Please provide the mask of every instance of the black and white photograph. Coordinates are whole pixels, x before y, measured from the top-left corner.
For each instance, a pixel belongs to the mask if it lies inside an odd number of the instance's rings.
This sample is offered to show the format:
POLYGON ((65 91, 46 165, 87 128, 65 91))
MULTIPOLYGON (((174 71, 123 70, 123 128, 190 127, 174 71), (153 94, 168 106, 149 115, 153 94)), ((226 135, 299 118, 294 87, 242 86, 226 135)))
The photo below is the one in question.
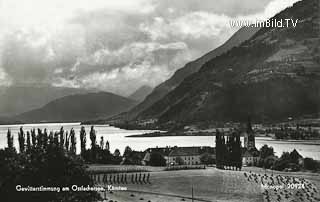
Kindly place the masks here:
POLYGON ((320 202, 320 0, 0 0, 0 202, 320 202))

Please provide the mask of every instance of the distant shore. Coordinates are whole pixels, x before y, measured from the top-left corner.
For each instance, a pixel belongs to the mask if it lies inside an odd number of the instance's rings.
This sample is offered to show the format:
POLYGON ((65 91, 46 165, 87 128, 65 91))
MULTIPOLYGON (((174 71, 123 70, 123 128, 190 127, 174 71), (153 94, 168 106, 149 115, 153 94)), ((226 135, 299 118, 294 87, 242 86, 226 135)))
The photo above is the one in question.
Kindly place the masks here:
POLYGON ((125 137, 137 137, 141 138, 146 137, 159 137, 176 136, 211 136, 215 135, 215 133, 203 132, 192 133, 176 132, 161 132, 157 131, 157 132, 148 133, 136 135, 129 135, 125 137))

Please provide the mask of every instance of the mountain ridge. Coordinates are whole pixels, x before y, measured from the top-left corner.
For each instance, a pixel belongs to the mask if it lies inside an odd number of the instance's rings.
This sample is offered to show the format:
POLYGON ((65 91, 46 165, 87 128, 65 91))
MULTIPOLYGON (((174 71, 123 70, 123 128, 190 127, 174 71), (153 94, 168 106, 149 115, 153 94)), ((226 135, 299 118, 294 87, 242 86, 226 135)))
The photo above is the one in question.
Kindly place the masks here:
POLYGON ((303 0, 277 14, 272 19, 294 18, 300 20, 296 28, 262 28, 249 39, 240 45, 205 63, 199 71, 189 76, 176 88, 161 99, 145 110, 139 113, 138 119, 157 119, 161 122, 201 122, 210 120, 221 121, 239 121, 244 120, 249 116, 260 121, 285 119, 290 116, 300 116, 307 114, 319 112, 320 92, 320 76, 319 65, 320 61, 319 46, 319 4, 319 0, 303 0))
POLYGON ((101 118, 105 118, 125 111, 134 106, 137 102, 133 100, 112 93, 104 92, 93 92, 95 93, 79 94, 71 95, 56 99, 50 102, 43 107, 26 112, 14 117, 14 119, 23 122, 36 122, 71 121, 77 121, 92 120, 101 118))
POLYGON ((31 86, 13 85, 6 87, 0 87, 0 94, 1 98, 0 101, 0 116, 7 117, 17 115, 21 113, 29 111, 41 107, 51 101, 68 95, 79 94, 83 94, 91 92, 96 92, 96 90, 90 90, 74 88, 57 87, 47 86, 31 86))
POLYGON ((213 50, 209 52, 197 59, 193 61, 189 62, 183 67, 177 70, 174 75, 164 82, 155 87, 153 90, 143 101, 126 113, 123 113, 112 118, 115 119, 132 119, 136 117, 139 113, 146 109, 159 100, 175 88, 188 76, 198 71, 202 65, 210 59, 216 57, 232 48, 238 45, 244 41, 248 39, 261 28, 255 28, 251 29, 247 28, 241 28, 228 39, 225 43, 213 50))
POLYGON ((127 97, 130 99, 135 100, 139 102, 143 101, 147 95, 151 93, 153 89, 153 88, 147 85, 144 85, 140 87, 139 88, 127 97))

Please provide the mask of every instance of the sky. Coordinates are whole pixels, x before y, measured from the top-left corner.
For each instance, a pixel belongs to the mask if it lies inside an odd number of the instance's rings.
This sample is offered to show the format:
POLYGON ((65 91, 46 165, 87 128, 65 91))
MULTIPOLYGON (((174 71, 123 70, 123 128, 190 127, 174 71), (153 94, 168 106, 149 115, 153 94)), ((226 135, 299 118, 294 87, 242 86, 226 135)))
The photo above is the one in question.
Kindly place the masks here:
POLYGON ((201 56, 222 44, 238 29, 231 28, 229 22, 236 19, 263 20, 269 18, 285 8, 292 5, 296 0, 163 0, 5 0, 0 0, 0 86, 19 85, 53 85, 51 86, 97 89, 123 95, 128 95, 144 84, 153 87, 166 80, 178 69, 182 67, 187 63, 201 56))

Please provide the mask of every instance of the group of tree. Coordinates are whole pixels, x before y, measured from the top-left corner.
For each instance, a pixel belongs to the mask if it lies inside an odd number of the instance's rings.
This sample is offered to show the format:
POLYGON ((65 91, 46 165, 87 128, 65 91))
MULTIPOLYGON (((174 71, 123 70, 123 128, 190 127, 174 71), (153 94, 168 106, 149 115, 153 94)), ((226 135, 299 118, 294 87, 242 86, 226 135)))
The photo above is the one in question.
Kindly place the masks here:
POLYGON ((216 167, 222 169, 232 169, 241 170, 242 164, 241 146, 240 137, 240 133, 237 131, 233 132, 225 138, 225 134, 217 129, 216 134, 216 167))
POLYGON ((123 154, 123 159, 121 163, 121 164, 128 165, 141 165, 144 157, 144 152, 140 152, 132 150, 129 146, 126 146, 126 147, 123 154))
MULTIPOLYGON (((40 149, 46 149, 50 146, 58 147, 63 150, 73 155, 77 154, 76 153, 76 136, 73 127, 70 132, 64 130, 62 126, 60 130, 55 132, 51 131, 48 133, 47 129, 42 130, 40 129, 36 130, 32 129, 29 131, 25 132, 21 126, 18 135, 19 151, 21 154, 26 153, 30 153, 31 149, 37 148, 40 149)), ((8 129, 7 136, 8 148, 13 150, 13 136, 10 129, 8 129)))
POLYGON ((260 167, 262 167, 266 169, 272 169, 282 171, 286 170, 291 171, 305 170, 316 171, 320 168, 320 163, 317 161, 311 158, 304 158, 299 154, 297 150, 294 149, 293 151, 289 152, 283 152, 280 158, 276 156, 275 156, 273 148, 266 145, 265 145, 261 147, 260 152, 260 159, 258 165, 260 167))
MULTIPOLYGON (((123 158, 123 162, 122 160, 121 164, 128 165, 142 165, 144 159, 147 154, 147 152, 141 152, 132 150, 129 146, 127 146, 124 151, 123 158)), ((163 155, 160 153, 156 151, 153 151, 148 154, 150 157, 148 161, 143 163, 147 163, 147 165, 154 166, 164 166, 166 165, 166 161, 163 155)))
POLYGON ((164 157, 161 153, 157 152, 151 152, 150 157, 149 165, 152 166, 166 166, 166 161, 164 157))
POLYGON ((98 145, 97 140, 97 133, 93 126, 91 128, 89 133, 91 142, 89 148, 86 148, 86 131, 84 126, 82 126, 80 132, 81 155, 81 156, 87 163, 91 163, 112 164, 118 164, 121 162, 122 158, 121 158, 119 150, 116 150, 114 154, 110 153, 110 148, 109 141, 105 142, 103 136, 100 137, 100 141, 98 145))
POLYGON ((73 128, 68 134, 61 127, 60 131, 54 133, 52 132, 48 133, 47 130, 33 130, 26 132, 21 127, 18 134, 19 152, 14 146, 14 137, 9 129, 7 135, 7 147, 4 149, 0 149, 0 191, 1 201, 8 201, 12 202, 19 201, 26 201, 41 202, 46 201, 50 202, 59 201, 96 201, 100 200, 100 195, 96 192, 84 192, 62 191, 62 187, 71 187, 72 185, 83 186, 93 186, 93 182, 87 172, 82 159, 78 154, 77 156, 75 150, 76 142, 73 128), (47 191, 41 192, 29 191, 25 192, 16 190, 17 185, 28 188, 35 187, 56 187, 56 191, 47 191))

